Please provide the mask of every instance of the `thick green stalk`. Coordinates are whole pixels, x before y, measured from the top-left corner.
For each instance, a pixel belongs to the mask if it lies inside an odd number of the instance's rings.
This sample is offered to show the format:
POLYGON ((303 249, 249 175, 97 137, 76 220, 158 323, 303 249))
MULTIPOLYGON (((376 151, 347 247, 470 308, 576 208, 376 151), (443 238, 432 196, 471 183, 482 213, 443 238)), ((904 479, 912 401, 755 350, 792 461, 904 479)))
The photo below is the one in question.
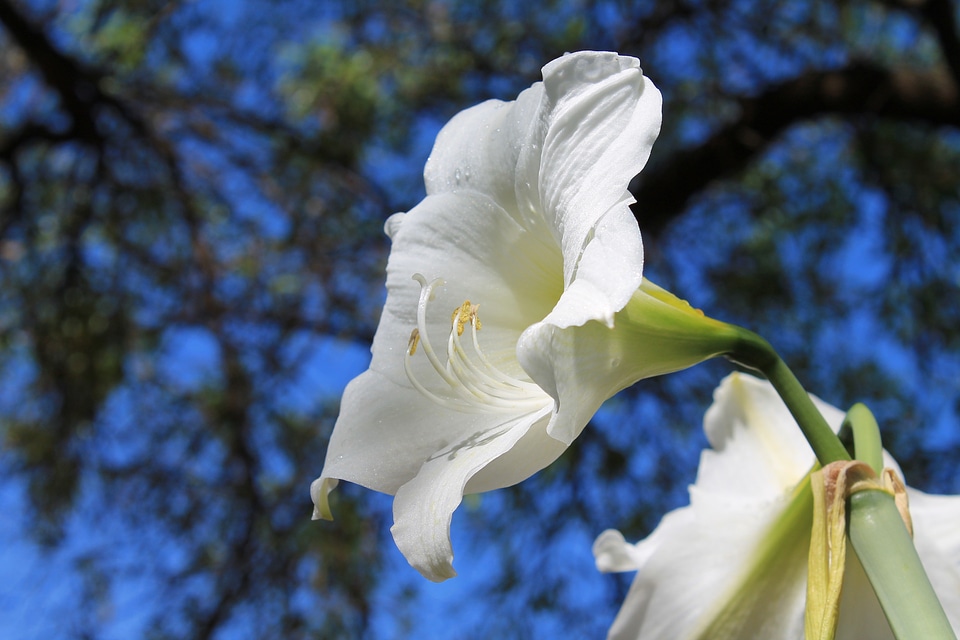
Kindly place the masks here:
POLYGON ((951 625, 923 568, 909 533, 903 523, 892 496, 881 490, 864 490, 850 496, 850 510, 848 535, 883 609, 895 637, 899 640, 956 640, 951 625))
POLYGON ((854 450, 854 456, 858 460, 868 463, 877 475, 881 474, 883 467, 883 460, 882 445, 879 427, 871 411, 863 403, 857 403, 848 410, 841 431, 848 425, 851 429, 853 434, 854 450))

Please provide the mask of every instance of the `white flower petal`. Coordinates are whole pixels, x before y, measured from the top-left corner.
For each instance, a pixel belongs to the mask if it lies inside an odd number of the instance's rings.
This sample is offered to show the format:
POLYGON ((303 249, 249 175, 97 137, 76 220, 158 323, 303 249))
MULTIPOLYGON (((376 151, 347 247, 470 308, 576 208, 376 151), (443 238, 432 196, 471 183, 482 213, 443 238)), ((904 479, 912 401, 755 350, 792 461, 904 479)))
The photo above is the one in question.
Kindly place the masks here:
POLYGON ((611 53, 586 51, 567 55, 544 67, 544 82, 522 93, 515 103, 489 101, 457 115, 441 132, 425 172, 428 194, 473 191, 485 194, 530 226, 545 222, 563 256, 562 275, 566 289, 547 321, 561 327, 579 325, 596 318, 609 325, 615 312, 622 308, 640 283, 643 256, 639 230, 629 205, 633 200, 625 187, 645 164, 660 126, 661 97, 655 86, 641 74, 638 61, 611 53), (510 193, 510 177, 516 193, 510 193))
POLYGON ((578 246, 568 240, 573 234, 572 230, 564 231, 564 268, 567 285, 559 301, 543 322, 561 328, 580 326, 594 319, 611 329, 614 324, 613 316, 625 306, 642 281, 643 249, 639 230, 629 204, 633 197, 616 204, 600 218, 578 246))
POLYGON ((524 218, 531 218, 529 208, 523 209, 517 205, 517 186, 518 164, 521 153, 532 145, 541 146, 531 138, 538 135, 539 111, 543 94, 543 84, 537 83, 520 94, 515 102, 491 100, 456 114, 440 131, 424 171, 427 195, 449 192, 473 191, 488 196, 506 210, 520 214, 524 218))
POLYGON ((453 554, 450 538, 450 526, 453 512, 459 506, 466 486, 471 477, 512 448, 531 426, 549 414, 549 407, 535 414, 520 417, 485 431, 478 432, 465 439, 439 451, 424 462, 418 474, 397 491, 394 503, 394 524, 391 529, 397 546, 413 567, 430 580, 438 582, 457 575, 452 566, 453 554))
POLYGON ((644 167, 660 128, 661 97, 655 86, 643 76, 637 60, 599 52, 584 52, 559 58, 544 68, 544 85, 548 101, 553 107, 543 145, 539 190, 542 209, 558 233, 564 256, 564 277, 570 302, 562 301, 548 321, 560 327, 579 325, 592 318, 610 325, 614 313, 623 307, 640 284, 642 253, 639 233, 628 205, 633 201, 624 187, 644 167), (581 299, 596 303, 597 298, 607 300, 605 316, 583 313, 581 299))
POLYGON ((910 511, 914 527, 914 543, 926 571, 956 634, 960 637, 960 496, 931 495, 908 487, 910 511))
POLYGON ((478 493, 511 486, 524 480, 553 462, 567 449, 566 445, 548 435, 546 427, 549 421, 550 411, 545 411, 543 420, 538 420, 506 453, 490 462, 470 479, 465 489, 465 493, 478 493))
POLYGON ((424 461, 438 452, 477 433, 494 427, 502 420, 502 416, 478 413, 466 414, 430 404, 415 389, 398 385, 386 379, 383 374, 370 369, 348 384, 341 403, 341 412, 330 441, 322 478, 335 478, 356 483, 371 489, 392 494, 416 475, 424 461))
POLYGON ((678 640, 697 638, 721 639, 799 637, 781 633, 799 629, 802 636, 806 561, 804 540, 808 539, 809 530, 802 531, 783 552, 775 556, 775 564, 767 571, 753 573, 766 534, 775 523, 776 508, 759 509, 740 504, 698 501, 695 505, 673 511, 666 515, 652 535, 637 545, 638 552, 649 557, 641 566, 625 602, 610 631, 611 639, 678 640), (732 598, 750 605, 775 601, 785 607, 746 607, 743 616, 730 616, 723 606, 732 598), (743 585, 749 582, 757 591, 744 590, 743 585))
MULTIPOLYGON (((704 430, 712 448, 702 452, 697 485, 712 492, 751 501, 775 499, 790 491, 816 462, 815 455, 785 405, 770 384, 751 376, 734 374, 725 378, 714 394, 714 401, 704 417, 704 430)), ((815 404, 835 432, 839 430, 845 414, 811 395, 815 404)))
POLYGON ((642 549, 636 545, 627 543, 622 534, 618 530, 608 529, 599 535, 592 548, 597 569, 602 572, 617 572, 634 571, 643 566, 653 549, 653 545, 647 545, 642 549), (644 549, 650 551, 644 553, 644 549))

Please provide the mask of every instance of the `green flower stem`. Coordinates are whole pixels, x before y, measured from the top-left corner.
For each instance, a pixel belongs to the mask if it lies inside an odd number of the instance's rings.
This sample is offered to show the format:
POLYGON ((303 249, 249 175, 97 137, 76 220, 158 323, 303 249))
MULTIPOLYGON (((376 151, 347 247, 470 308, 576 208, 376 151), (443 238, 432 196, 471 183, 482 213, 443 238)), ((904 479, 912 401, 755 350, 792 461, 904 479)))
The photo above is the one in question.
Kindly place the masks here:
POLYGON ((727 354, 728 358, 744 366, 760 371, 772 384, 797 422, 819 461, 824 466, 834 461, 851 459, 844 446, 817 409, 802 386, 789 368, 767 341, 756 333, 740 327, 736 327, 738 341, 735 348, 727 354))
POLYGON ((848 535, 882 607, 895 637, 899 640, 957 640, 949 621, 923 568, 912 541, 891 495, 880 490, 864 490, 850 496, 850 517, 848 535))

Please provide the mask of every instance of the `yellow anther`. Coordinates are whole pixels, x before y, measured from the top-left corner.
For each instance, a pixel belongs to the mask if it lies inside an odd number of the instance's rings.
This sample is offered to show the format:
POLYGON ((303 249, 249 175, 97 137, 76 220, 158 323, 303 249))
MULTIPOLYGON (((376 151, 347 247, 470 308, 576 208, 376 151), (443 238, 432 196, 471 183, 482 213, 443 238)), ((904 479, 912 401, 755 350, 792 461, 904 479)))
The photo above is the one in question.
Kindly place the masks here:
POLYGON ((466 324, 473 322, 475 323, 476 329, 480 330, 480 323, 476 313, 480 305, 473 305, 469 300, 465 300, 462 305, 454 310, 451 317, 451 323, 456 329, 458 336, 462 336, 466 324))
POLYGON ((418 328, 414 328, 411 333, 408 343, 408 355, 411 356, 415 355, 417 347, 419 343, 420 339, 420 333, 418 328))

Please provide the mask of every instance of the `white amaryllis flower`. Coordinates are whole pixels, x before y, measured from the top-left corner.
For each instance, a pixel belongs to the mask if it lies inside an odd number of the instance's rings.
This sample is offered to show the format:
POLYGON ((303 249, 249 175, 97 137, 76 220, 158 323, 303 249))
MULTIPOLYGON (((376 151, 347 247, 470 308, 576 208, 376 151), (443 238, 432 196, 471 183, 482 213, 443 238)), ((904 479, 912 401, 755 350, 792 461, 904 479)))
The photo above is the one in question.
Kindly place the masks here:
POLYGON ((371 367, 347 386, 322 473, 311 487, 316 517, 329 518, 328 493, 342 479, 395 495, 393 537, 410 563, 433 581, 454 576, 448 526, 464 493, 492 490, 519 482, 552 462, 575 439, 604 400, 639 379, 689 366, 721 351, 716 339, 730 332, 652 284, 642 282, 643 247, 626 186, 645 164, 661 124, 661 96, 633 58, 598 52, 579 52, 554 60, 542 69, 544 80, 521 93, 515 102, 488 101, 456 115, 439 134, 424 172, 427 197, 409 213, 391 216, 385 228, 393 244, 387 267, 387 298, 373 345, 371 367))
MULTIPOLYGON (((610 639, 670 640, 763 638, 777 640, 801 640, 804 636, 807 559, 812 521, 812 494, 808 477, 816 458, 771 384, 746 375, 734 374, 726 378, 715 393, 715 400, 703 422, 711 448, 702 453, 696 484, 690 487, 690 505, 667 514, 649 537, 635 545, 627 544, 619 532, 607 530, 593 544, 597 565, 601 571, 639 571, 609 634, 610 639)), ((960 629, 960 496, 934 496, 908 488, 916 549, 956 633, 960 629)), ((837 640, 893 640, 892 633, 855 553, 847 553, 837 640)), ((843 421, 844 412, 813 398, 821 412, 835 431, 843 421)), ((901 473, 895 461, 885 452, 883 465, 901 473)))

